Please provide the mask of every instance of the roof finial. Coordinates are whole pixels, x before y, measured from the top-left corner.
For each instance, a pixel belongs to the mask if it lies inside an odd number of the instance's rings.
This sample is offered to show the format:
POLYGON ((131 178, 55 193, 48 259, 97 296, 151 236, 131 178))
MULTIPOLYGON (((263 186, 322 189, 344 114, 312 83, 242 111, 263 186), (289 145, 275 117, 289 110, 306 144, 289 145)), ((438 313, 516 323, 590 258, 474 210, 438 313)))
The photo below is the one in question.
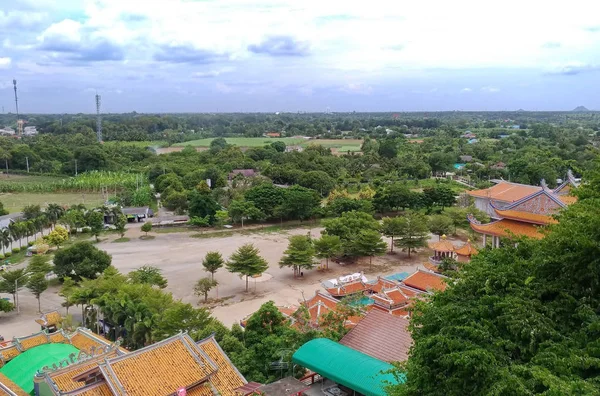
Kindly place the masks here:
POLYGON ((440 237, 445 240, 446 238, 447 240, 447 236, 444 234, 440 237))

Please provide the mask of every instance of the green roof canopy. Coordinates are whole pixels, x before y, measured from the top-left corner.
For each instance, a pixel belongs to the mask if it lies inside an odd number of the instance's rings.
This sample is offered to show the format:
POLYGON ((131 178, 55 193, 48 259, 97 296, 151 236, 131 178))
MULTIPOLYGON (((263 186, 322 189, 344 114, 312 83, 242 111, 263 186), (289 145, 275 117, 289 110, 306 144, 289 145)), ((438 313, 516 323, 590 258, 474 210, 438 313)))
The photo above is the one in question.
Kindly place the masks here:
POLYGON ((71 353, 78 354, 80 350, 69 344, 59 344, 51 343, 37 346, 18 355, 1 368, 0 372, 10 379, 17 385, 25 391, 31 393, 34 388, 33 379, 37 371, 46 366, 52 366, 53 363, 57 363, 63 359, 68 358, 71 353))
POLYGON ((398 379, 389 370, 394 369, 392 365, 325 338, 317 338, 306 343, 296 351, 292 357, 293 362, 298 364, 351 389, 368 396, 386 396, 385 386, 391 384, 398 384, 398 379))

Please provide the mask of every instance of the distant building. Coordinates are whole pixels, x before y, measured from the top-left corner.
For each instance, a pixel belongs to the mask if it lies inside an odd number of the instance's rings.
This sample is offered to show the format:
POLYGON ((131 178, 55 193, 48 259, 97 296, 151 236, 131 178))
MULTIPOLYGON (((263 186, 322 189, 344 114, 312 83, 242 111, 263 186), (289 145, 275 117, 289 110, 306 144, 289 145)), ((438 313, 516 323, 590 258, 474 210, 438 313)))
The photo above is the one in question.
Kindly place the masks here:
POLYGON ((495 164, 490 166, 491 169, 496 170, 504 170, 506 168, 506 164, 502 162, 499 162, 495 164))
POLYGON ((233 171, 229 173, 228 178, 229 181, 233 180, 237 175, 241 175, 245 177, 254 177, 258 174, 257 173, 254 169, 234 169, 233 171))
POLYGON ((0 135, 13 135, 15 134, 15 130, 9 127, 5 127, 7 128, 0 129, 0 135))
POLYGON ((477 135, 470 132, 471 131, 467 131, 460 137, 468 139, 472 139, 477 137, 477 135))
POLYGON ((153 211, 147 207, 125 207, 121 209, 121 210, 128 220, 138 222, 148 218, 153 217, 153 211))
POLYGON ((290 146, 286 146, 285 152, 294 152, 294 151, 298 152, 302 152, 304 149, 302 146, 298 145, 294 145, 290 146))
POLYGON ((266 133, 265 136, 273 138, 276 138, 281 137, 281 133, 277 132, 268 132, 270 133, 266 133))
POLYGON ((28 126, 24 128, 23 134, 26 135, 36 135, 38 132, 36 128, 36 126, 28 126))
POLYGON ((471 162, 473 159, 473 157, 469 155, 463 155, 459 157, 462 163, 463 162, 471 162))

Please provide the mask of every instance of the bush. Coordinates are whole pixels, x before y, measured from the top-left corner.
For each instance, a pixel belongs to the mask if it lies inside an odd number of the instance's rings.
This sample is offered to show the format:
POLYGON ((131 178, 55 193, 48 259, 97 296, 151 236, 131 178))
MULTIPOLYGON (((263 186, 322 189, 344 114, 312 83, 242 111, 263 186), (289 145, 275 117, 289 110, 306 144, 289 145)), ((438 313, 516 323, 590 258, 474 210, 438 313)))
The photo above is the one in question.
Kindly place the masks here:
POLYGON ((12 248, 12 253, 19 253, 21 249, 19 247, 16 247, 12 248))
POLYGON ((0 254, 0 260, 4 259, 5 257, 5 255, 1 253, 0 254))
POLYGON ((35 241, 29 241, 28 243, 28 247, 29 245, 30 247, 34 245, 35 241))
POLYGON ((6 257, 4 258, 8 258, 11 257, 12 253, 9 251, 10 252, 6 252, 4 256, 6 257))

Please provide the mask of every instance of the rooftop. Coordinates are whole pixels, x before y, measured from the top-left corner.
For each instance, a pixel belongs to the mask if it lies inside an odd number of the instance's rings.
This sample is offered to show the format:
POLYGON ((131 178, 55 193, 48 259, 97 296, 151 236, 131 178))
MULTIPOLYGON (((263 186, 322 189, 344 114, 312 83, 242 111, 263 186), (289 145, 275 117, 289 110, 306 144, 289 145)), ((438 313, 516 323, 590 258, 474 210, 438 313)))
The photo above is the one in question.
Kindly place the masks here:
POLYGON ((293 377, 287 377, 282 379, 266 385, 262 385, 258 390, 266 396, 286 396, 295 395, 300 392, 307 389, 309 387, 297 379, 293 377))
POLYGON ((475 255, 479 252, 478 251, 475 247, 473 247, 470 240, 466 240, 468 241, 461 247, 455 250, 455 254, 462 256, 470 256, 475 255))
POLYGON ((408 329, 409 321, 403 317, 395 316, 379 310, 371 310, 355 327, 340 340, 341 344, 380 360, 388 362, 404 361, 408 359, 409 350, 412 344, 412 338, 408 329))
POLYGON ((429 243, 429 247, 435 251, 440 252, 451 252, 455 251, 455 248, 453 244, 449 241, 447 239, 446 235, 442 235, 439 241, 431 243, 429 243))
POLYGON ((527 212, 523 211, 515 210, 505 210, 495 209, 495 211, 499 217, 511 220, 515 220, 539 225, 556 224, 559 222, 548 215, 527 212))
POLYGON ((489 188, 485 189, 469 191, 467 192, 470 196, 482 198, 489 198, 495 200, 512 203, 528 196, 541 190, 541 187, 508 182, 504 181, 500 181, 499 183, 489 188))
POLYGON ((507 219, 500 220, 485 224, 478 224, 474 222, 470 224, 473 230, 484 234, 502 237, 523 236, 537 239, 541 239, 544 235, 536 225, 519 221, 507 219))
POLYGON ((425 271, 418 269, 417 271, 409 276, 403 280, 403 284, 408 286, 419 290, 428 292, 434 290, 441 291, 445 290, 447 286, 446 281, 447 278, 443 276, 429 271, 425 271))

